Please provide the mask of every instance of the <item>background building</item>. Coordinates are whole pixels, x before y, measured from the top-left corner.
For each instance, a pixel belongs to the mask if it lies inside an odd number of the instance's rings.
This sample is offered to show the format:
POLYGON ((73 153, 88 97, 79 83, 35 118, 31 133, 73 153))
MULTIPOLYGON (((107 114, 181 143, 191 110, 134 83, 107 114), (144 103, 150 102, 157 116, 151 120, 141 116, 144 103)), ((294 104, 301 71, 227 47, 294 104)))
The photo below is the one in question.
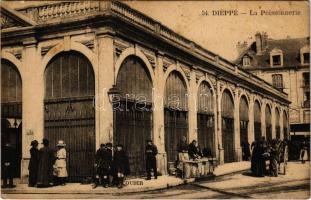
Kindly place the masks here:
POLYGON ((84 1, 82 2, 51 2, 46 5, 32 6, 14 10, 2 4, 1 13, 2 32, 1 43, 2 72, 1 91, 4 96, 1 103, 2 110, 1 121, 8 126, 1 132, 9 136, 4 139, 17 141, 16 147, 20 147, 21 163, 21 177, 26 177, 28 173, 29 149, 30 142, 34 139, 41 140, 44 136, 50 140, 52 148, 60 138, 67 143, 69 177, 69 181, 78 181, 83 177, 92 175, 95 150, 103 143, 111 142, 123 144, 129 155, 131 171, 134 176, 140 176, 145 174, 144 149, 147 139, 152 139, 160 151, 157 157, 158 169, 162 174, 166 174, 168 165, 175 161, 177 144, 182 136, 186 136, 189 142, 199 138, 199 143, 211 149, 220 164, 241 160, 241 140, 247 140, 251 143, 256 137, 268 135, 269 139, 286 135, 288 130, 288 108, 289 102, 285 93, 274 88, 268 83, 173 31, 164 25, 120 2, 114 1, 84 1), (276 112, 281 120, 275 120, 276 112), (18 133, 13 136, 11 129, 18 133))
POLYGON ((273 85, 275 88, 288 94, 291 102, 289 115, 291 135, 295 137, 308 136, 310 135, 310 73, 310 42, 309 38, 289 38, 275 40, 268 37, 267 33, 258 33, 255 36, 255 40, 249 46, 246 42, 237 44, 239 56, 235 62, 241 66, 246 70, 254 74, 273 85))

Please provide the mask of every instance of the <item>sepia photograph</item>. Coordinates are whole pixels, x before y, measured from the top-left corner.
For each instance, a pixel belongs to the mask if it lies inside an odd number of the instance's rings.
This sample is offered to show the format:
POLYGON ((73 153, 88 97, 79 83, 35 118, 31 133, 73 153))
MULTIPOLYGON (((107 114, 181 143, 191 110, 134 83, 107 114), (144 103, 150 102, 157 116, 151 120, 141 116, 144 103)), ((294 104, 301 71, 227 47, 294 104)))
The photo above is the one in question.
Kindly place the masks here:
POLYGON ((226 1, 216 0, 188 1, 142 0, 62 1, 34 0, 20 1, 2 0, 0 4, 1 34, 1 199, 310 199, 310 1, 226 1))

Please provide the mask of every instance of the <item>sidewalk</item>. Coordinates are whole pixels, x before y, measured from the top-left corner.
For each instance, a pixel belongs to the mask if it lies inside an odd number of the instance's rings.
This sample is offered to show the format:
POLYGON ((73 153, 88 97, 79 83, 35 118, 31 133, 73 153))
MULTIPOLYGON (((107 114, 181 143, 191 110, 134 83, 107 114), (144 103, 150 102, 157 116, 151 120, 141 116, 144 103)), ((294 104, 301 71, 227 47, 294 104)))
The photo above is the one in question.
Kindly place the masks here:
POLYGON ((148 181, 144 179, 140 178, 127 180, 125 182, 126 186, 121 189, 115 187, 109 188, 103 188, 101 185, 94 189, 92 188, 93 184, 85 184, 85 185, 78 183, 68 183, 64 186, 57 186, 46 188, 40 188, 30 187, 26 184, 17 184, 16 188, 12 189, 2 189, 2 193, 9 194, 56 194, 60 193, 69 194, 85 194, 89 193, 96 194, 109 194, 128 193, 149 191, 163 189, 189 183, 194 181, 194 179, 190 179, 184 180, 171 176, 158 176, 158 179, 153 179, 148 181))
MULTIPOLYGON (((127 185, 120 189, 114 187, 112 188, 104 188, 100 186, 92 190, 92 184, 83 185, 79 183, 68 183, 64 186, 58 186, 47 188, 38 188, 30 187, 26 184, 17 184, 16 188, 12 189, 2 189, 2 193, 9 194, 62 194, 107 194, 130 193, 141 192, 164 189, 180 185, 194 182, 196 180, 193 178, 185 180, 173 176, 163 175, 165 176, 160 176, 155 181, 154 179, 147 181, 145 179, 139 178, 127 180, 125 182, 127 185)), ((212 176, 214 178, 216 177, 234 173, 244 171, 250 169, 250 162, 235 162, 217 166, 212 176)))

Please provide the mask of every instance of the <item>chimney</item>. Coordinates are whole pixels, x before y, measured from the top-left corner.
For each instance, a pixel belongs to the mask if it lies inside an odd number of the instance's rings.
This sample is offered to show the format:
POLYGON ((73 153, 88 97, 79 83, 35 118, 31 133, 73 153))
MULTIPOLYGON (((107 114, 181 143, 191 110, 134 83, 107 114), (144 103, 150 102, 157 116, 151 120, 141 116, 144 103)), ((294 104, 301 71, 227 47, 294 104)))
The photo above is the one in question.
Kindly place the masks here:
POLYGON ((262 51, 263 51, 267 48, 268 44, 268 36, 266 32, 263 32, 262 35, 262 39, 261 37, 262 41, 262 51))
POLYGON ((262 53, 262 36, 260 32, 257 32, 255 35, 256 47, 256 51, 257 55, 261 55, 262 53))
POLYGON ((236 46, 238 53, 239 56, 241 53, 247 49, 247 45, 248 45, 246 41, 242 42, 239 41, 236 46))

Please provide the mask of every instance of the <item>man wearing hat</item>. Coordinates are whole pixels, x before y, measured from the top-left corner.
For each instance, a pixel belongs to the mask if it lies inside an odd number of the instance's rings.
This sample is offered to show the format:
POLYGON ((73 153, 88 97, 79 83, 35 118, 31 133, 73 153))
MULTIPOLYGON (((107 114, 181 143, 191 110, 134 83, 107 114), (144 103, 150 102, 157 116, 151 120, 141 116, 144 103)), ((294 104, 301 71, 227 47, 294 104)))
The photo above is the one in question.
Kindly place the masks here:
POLYGON ((37 187, 48 187, 53 185, 53 166, 55 159, 54 153, 52 149, 49 146, 49 140, 45 138, 44 137, 42 144, 44 145, 43 146, 39 151, 39 161, 38 172, 37 187))
POLYGON ((122 188, 123 186, 124 179, 127 174, 128 176, 130 172, 129 167, 129 160, 127 155, 124 149, 123 150, 123 145, 119 144, 117 146, 116 144, 116 149, 114 153, 114 157, 113 162, 114 166, 114 170, 116 181, 118 188, 122 188))
POLYGON ((147 144, 145 152, 146 156, 146 166, 147 176, 147 180, 151 180, 151 170, 152 170, 154 174, 154 178, 157 179, 157 169, 156 156, 158 152, 157 148, 152 142, 152 140, 147 140, 147 144))
POLYGON ((58 183, 62 185, 65 185, 66 179, 68 176, 67 170, 66 167, 66 151, 65 147, 66 145, 63 140, 59 140, 56 146, 57 146, 58 149, 56 155, 57 158, 55 162, 54 169, 55 171, 56 169, 56 175, 58 179, 58 183))
POLYGON ((17 155, 16 151, 7 140, 1 150, 1 164, 3 183, 2 188, 13 188, 16 186, 14 185, 13 184, 13 174, 14 170, 16 167, 16 161, 17 155), (9 185, 8 183, 9 180, 9 185))
POLYGON ((31 155, 30 160, 28 168, 29 172, 29 181, 28 186, 30 187, 34 187, 37 183, 38 166, 39 162, 39 158, 38 141, 36 140, 34 140, 31 142, 30 157, 31 155))

